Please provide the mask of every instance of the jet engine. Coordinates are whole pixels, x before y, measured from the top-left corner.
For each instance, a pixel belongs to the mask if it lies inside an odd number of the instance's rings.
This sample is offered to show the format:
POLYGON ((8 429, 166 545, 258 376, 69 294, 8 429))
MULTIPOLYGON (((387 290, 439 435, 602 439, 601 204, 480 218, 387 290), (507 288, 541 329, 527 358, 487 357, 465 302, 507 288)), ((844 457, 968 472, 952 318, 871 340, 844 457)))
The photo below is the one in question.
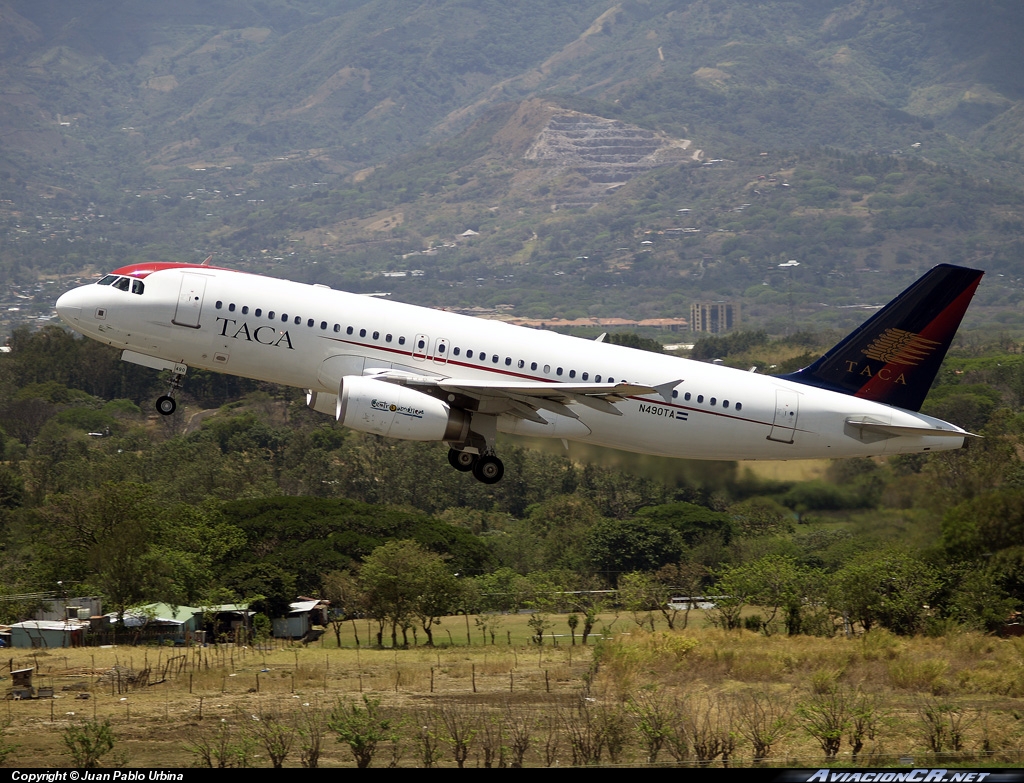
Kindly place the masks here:
POLYGON ((331 415, 336 415, 337 411, 337 395, 325 392, 307 390, 306 395, 307 403, 308 407, 320 413, 331 415))
POLYGON ((337 402, 336 418, 342 425, 361 431, 406 440, 464 442, 469 433, 470 416, 464 411, 450 406, 444 402, 421 392, 399 385, 358 376, 345 376, 341 381, 337 402))

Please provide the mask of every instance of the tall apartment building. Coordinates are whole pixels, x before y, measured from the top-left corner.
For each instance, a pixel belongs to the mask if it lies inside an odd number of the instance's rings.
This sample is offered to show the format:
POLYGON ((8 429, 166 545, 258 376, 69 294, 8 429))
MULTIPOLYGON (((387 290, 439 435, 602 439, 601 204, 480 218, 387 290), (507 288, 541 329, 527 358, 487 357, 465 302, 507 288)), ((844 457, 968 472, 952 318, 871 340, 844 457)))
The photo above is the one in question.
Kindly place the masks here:
POLYGON ((740 303, 725 301, 717 302, 696 302, 691 305, 690 331, 716 334, 727 332, 738 326, 740 318, 740 303))

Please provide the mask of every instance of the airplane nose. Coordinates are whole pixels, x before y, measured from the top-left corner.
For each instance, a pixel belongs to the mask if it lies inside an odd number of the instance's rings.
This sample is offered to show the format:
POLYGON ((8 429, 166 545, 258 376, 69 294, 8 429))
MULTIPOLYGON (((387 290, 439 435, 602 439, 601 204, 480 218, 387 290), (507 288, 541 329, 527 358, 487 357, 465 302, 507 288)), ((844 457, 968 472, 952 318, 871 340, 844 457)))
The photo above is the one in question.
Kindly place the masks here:
POLYGON ((55 305, 59 317, 68 324, 73 326, 79 321, 81 313, 81 307, 77 300, 76 291, 70 291, 59 297, 55 305))

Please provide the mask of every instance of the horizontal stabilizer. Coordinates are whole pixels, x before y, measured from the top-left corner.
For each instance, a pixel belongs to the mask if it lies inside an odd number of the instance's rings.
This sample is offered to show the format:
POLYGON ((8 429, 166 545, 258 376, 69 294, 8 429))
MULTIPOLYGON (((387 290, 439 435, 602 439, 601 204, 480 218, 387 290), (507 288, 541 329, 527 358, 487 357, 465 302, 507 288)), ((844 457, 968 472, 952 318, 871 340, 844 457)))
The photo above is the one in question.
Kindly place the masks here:
POLYGON ((865 419, 851 419, 846 419, 846 425, 862 432, 892 437, 906 436, 911 437, 954 437, 961 438, 981 436, 959 429, 941 429, 925 426, 892 425, 865 419))

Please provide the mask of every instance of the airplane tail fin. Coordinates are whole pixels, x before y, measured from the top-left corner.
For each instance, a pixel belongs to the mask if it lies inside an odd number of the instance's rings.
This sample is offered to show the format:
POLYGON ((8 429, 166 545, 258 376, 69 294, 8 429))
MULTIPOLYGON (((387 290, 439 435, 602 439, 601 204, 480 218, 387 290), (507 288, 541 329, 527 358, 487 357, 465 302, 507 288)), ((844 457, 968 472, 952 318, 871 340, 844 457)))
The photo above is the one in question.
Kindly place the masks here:
POLYGON ((781 377, 795 382, 831 390, 913 411, 919 411, 984 272, 942 263, 934 267, 852 333, 808 367, 781 377))

